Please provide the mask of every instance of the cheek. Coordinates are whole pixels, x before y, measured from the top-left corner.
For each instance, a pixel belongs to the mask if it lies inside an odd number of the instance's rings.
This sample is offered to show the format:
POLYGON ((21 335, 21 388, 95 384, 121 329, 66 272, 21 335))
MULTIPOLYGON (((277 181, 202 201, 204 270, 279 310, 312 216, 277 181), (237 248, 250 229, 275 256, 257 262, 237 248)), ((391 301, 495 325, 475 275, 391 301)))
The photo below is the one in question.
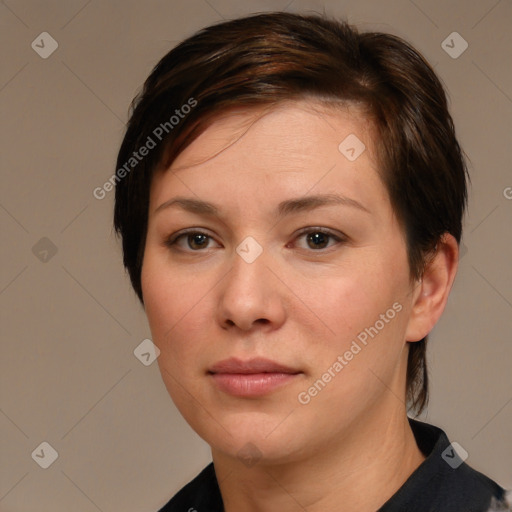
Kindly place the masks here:
POLYGON ((408 277, 407 265, 396 264, 398 258, 406 257, 400 252, 387 255, 370 248, 359 253, 357 258, 347 259, 337 272, 331 269, 323 275, 317 275, 310 280, 300 279, 299 293, 317 314, 318 319, 308 338, 316 338, 306 349, 309 353, 313 380, 318 378, 338 361, 338 355, 343 358, 343 369, 336 380, 344 385, 330 387, 335 395, 362 396, 364 389, 378 387, 381 375, 387 382, 400 360, 408 314, 407 309, 408 277))
MULTIPOLYGON (((365 276, 355 276, 336 282, 332 281, 325 293, 314 297, 310 294, 311 300, 321 300, 322 310, 319 315, 334 333, 327 337, 315 336, 314 330, 309 336, 309 346, 304 348, 308 356, 310 374, 301 391, 314 398, 310 409, 306 409, 304 413, 315 415, 318 411, 337 422, 342 421, 348 410, 355 416, 374 404, 390 389, 396 389, 396 395, 401 391, 394 385, 400 365, 407 313, 405 306, 400 300, 398 291, 381 283, 380 287, 373 286, 371 278, 367 282, 365 276)), ((320 334, 320 322, 316 331, 320 334)))
POLYGON ((319 323, 329 328, 330 334, 335 338, 346 340, 368 327, 374 325, 381 315, 391 309, 388 316, 394 319, 396 311, 392 309, 393 304, 397 302, 403 306, 407 277, 404 271, 399 272, 384 268, 385 264, 372 262, 371 258, 366 258, 361 255, 360 261, 345 262, 343 266, 338 269, 330 269, 323 275, 317 275, 309 279, 295 279, 297 294, 317 315, 319 323))
POLYGON ((146 314, 151 331, 153 341, 160 351, 158 360, 162 374, 168 387, 174 385, 168 374, 176 378, 180 382, 189 381, 203 373, 210 362, 208 358, 211 349, 212 331, 215 319, 215 286, 220 277, 214 272, 198 274, 183 268, 174 268, 167 257, 152 246, 145 256, 141 279, 146 314))
POLYGON ((160 359, 165 361, 171 357, 175 361, 182 351, 187 342, 183 331, 194 326, 190 321, 200 300, 199 292, 190 284, 190 279, 177 272, 171 271, 158 255, 154 255, 151 251, 147 251, 142 269, 141 280, 146 314, 153 337, 153 341, 161 351, 160 359))

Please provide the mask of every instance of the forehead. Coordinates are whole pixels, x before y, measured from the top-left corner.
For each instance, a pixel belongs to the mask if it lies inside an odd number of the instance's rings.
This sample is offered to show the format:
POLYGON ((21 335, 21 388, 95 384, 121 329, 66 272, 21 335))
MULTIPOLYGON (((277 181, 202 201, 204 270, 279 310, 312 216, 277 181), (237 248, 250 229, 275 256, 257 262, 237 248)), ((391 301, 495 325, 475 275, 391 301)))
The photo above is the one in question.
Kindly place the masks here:
MULTIPOLYGON (((362 108, 352 103, 343 103, 339 101, 323 102, 313 99, 283 101, 274 105, 259 107, 246 107, 232 108, 225 112, 218 114, 208 128, 176 157, 170 168, 176 171, 184 167, 195 166, 215 157, 221 152, 236 146, 230 156, 250 144, 252 149, 260 151, 261 157, 291 158, 313 156, 318 152, 313 149, 321 137, 337 151, 338 145, 347 134, 358 135, 359 139, 364 140, 367 147, 373 146, 374 132, 373 124, 362 108)), ((373 158, 373 150, 365 154, 373 158)))
POLYGON ((212 193, 221 194, 228 200, 249 200, 255 196, 267 201, 275 195, 303 195, 314 189, 315 193, 339 191, 357 195, 361 200, 376 201, 376 195, 385 200, 385 193, 377 171, 373 124, 353 105, 339 105, 335 108, 312 101, 295 101, 280 104, 271 108, 230 111, 220 116, 174 160, 169 169, 158 173, 153 180, 151 202, 167 200, 170 192, 179 195, 186 193, 208 198, 212 193))

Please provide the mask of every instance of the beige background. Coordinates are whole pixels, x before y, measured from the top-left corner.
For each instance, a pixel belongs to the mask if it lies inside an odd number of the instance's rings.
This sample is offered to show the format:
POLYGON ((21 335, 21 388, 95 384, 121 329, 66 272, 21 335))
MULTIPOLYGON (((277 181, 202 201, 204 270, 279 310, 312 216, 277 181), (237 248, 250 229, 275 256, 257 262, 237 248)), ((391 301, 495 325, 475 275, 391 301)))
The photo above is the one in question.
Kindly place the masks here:
POLYGON ((512 338, 512 191, 511 152, 512 100, 511 48, 512 4, 509 0, 416 0, 256 1, 212 0, 158 1, 8 0, 0 4, 0 93, 2 186, 0 216, 2 239, 0 282, 2 320, 0 490, 0 509, 6 512, 53 511, 154 512, 210 460, 209 449, 183 421, 167 395, 155 363, 146 368, 132 352, 150 334, 143 313, 123 273, 120 250, 111 229, 113 193, 98 201, 91 192, 112 174, 130 101, 155 63, 179 40, 218 20, 264 10, 321 11, 345 17, 364 28, 388 31, 409 39, 431 61, 447 86, 460 140, 468 155, 473 183, 460 270, 445 316, 435 329, 430 345, 431 403, 425 419, 442 427, 469 452, 469 463, 507 487, 512 487, 512 381, 511 376, 512 338), (47 469, 42 469, 30 455, 45 440, 58 452, 58 459, 47 469), (445 52, 440 43, 456 30, 470 45, 456 60, 445 52), (45 30, 58 42, 58 49, 45 60, 30 45, 45 30), (58 251, 53 256, 48 241, 38 242, 46 236, 58 251))

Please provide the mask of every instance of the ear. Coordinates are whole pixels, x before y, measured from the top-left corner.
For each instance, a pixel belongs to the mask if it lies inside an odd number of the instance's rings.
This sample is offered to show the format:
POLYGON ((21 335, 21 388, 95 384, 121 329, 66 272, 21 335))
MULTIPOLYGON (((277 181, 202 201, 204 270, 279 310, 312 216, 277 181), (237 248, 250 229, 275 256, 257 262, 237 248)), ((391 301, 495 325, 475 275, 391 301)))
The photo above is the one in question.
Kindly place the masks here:
POLYGON ((434 327, 444 310, 458 267, 458 243, 451 234, 445 233, 438 242, 435 254, 427 265, 421 279, 417 284, 413 294, 413 300, 411 306, 411 313, 406 331, 406 341, 418 341, 424 338, 434 327))

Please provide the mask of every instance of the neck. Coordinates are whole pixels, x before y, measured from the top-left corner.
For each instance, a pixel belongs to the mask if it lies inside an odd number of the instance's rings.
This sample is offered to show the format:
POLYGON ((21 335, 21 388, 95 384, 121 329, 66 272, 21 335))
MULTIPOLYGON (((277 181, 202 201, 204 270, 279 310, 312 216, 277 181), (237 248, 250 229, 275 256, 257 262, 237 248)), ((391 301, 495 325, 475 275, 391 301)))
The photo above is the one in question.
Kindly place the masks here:
POLYGON ((325 445, 324 449, 295 460, 277 463, 262 461, 250 468, 219 452, 212 451, 216 474, 223 499, 225 512, 245 511, 252 512, 267 512, 272 509, 284 512, 306 509, 310 512, 330 510, 342 510, 346 512, 373 512, 382 506, 403 484, 425 458, 417 446, 403 407, 397 407, 390 416, 388 407, 386 416, 377 413, 354 424, 351 432, 325 445))

